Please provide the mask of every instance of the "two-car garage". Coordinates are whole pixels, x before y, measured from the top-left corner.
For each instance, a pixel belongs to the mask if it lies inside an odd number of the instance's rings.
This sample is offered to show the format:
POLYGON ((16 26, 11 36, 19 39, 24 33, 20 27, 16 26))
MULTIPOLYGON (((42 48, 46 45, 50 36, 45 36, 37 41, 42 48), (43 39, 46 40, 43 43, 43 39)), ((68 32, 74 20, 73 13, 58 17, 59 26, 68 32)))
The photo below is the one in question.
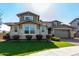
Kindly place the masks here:
POLYGON ((66 28, 54 28, 54 34, 56 37, 65 38, 70 38, 71 36, 71 30, 66 28))

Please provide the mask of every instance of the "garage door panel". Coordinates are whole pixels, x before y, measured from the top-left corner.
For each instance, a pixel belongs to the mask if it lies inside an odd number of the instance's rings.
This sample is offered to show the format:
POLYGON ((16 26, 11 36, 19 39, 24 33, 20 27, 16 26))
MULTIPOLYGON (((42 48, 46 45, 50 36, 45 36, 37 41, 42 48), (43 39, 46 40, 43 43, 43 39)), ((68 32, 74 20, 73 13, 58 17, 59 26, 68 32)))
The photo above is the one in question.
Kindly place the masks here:
POLYGON ((70 33, 68 32, 70 31, 66 30, 55 29, 54 32, 55 36, 60 37, 68 38, 70 33))

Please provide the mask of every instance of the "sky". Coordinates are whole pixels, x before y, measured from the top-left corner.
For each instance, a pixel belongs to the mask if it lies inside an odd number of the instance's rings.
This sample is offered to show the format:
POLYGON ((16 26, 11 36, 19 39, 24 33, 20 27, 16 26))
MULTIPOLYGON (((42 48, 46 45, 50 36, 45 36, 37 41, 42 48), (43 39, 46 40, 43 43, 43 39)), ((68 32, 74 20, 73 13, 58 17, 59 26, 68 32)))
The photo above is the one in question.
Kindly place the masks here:
POLYGON ((30 11, 39 15, 40 15, 40 19, 44 21, 50 21, 57 20, 62 22, 66 24, 68 24, 74 19, 78 17, 79 17, 79 4, 77 3, 24 3, 26 4, 20 3, 0 3, 0 11, 1 17, 3 22, 18 22, 19 20, 19 19, 16 14, 23 12, 30 11))

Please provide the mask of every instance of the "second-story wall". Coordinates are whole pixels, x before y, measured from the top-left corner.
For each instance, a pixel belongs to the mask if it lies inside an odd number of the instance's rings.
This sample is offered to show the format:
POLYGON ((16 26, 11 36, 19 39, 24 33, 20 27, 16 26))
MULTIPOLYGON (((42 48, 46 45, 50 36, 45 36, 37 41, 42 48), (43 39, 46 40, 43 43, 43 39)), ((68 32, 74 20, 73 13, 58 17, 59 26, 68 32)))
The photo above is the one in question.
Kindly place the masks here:
POLYGON ((27 21, 29 20, 25 18, 27 17, 30 17, 31 20, 35 22, 38 22, 39 20, 39 16, 34 14, 30 12, 26 12, 22 14, 18 14, 18 15, 20 22, 23 21, 27 21))

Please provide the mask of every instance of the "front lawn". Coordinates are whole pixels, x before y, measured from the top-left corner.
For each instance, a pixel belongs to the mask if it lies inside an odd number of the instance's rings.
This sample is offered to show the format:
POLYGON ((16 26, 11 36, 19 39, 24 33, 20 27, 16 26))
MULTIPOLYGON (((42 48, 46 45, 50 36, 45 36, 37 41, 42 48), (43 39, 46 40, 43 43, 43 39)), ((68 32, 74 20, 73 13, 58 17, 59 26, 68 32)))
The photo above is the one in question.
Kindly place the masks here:
POLYGON ((11 56, 18 55, 16 56, 21 56, 30 54, 36 52, 48 49, 58 48, 62 47, 73 46, 73 44, 66 42, 55 42, 41 41, 2 41, 4 42, 0 42, 0 55, 11 56))

